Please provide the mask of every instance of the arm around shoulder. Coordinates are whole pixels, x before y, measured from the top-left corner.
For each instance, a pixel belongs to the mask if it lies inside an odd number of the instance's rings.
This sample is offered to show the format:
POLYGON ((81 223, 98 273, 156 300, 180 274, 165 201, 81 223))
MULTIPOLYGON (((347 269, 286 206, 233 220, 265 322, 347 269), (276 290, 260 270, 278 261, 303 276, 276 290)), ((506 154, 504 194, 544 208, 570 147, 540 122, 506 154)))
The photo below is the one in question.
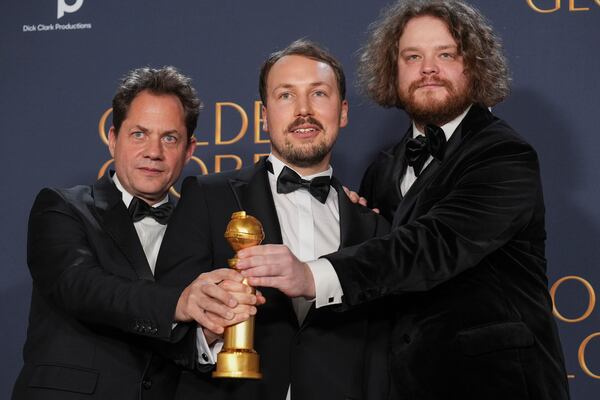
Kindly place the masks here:
POLYGON ((394 227, 390 234, 370 240, 360 245, 327 256, 336 270, 344 291, 344 302, 350 305, 358 304, 391 294, 428 290, 470 268, 477 266, 482 259, 504 245, 531 222, 535 210, 543 209, 537 154, 525 141, 513 140, 484 141, 478 146, 473 146, 450 171, 446 170, 442 186, 431 189, 437 195, 424 198, 420 205, 424 211, 406 224, 394 227))

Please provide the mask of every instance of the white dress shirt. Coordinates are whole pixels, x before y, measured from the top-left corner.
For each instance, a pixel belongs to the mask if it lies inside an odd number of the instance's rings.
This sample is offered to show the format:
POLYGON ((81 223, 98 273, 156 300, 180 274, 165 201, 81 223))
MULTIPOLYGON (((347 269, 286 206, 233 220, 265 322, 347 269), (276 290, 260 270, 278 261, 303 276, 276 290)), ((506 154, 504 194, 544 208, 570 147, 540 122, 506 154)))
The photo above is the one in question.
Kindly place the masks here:
MULTIPOLYGON (((340 304, 342 300, 343 291, 336 273, 331 263, 326 259, 320 259, 311 261, 307 263, 312 272, 317 266, 320 270, 319 274, 313 274, 315 286, 316 300, 316 308, 329 305, 340 304), (331 274, 335 275, 335 280, 330 279, 331 274)), ((449 140, 468 112, 471 107, 470 105, 461 115, 441 127, 445 135, 447 140, 449 140)), ((415 174, 412 166, 408 166, 401 180, 401 191, 403 196, 407 193, 410 188, 417 178, 415 174)), ((419 131, 413 121, 413 138, 425 134, 419 131)), ((422 171, 424 171, 434 158, 430 155, 423 167, 422 171)))
MULTIPOLYGON (((325 203, 321 203, 310 194, 307 189, 302 188, 287 194, 277 193, 277 178, 284 167, 284 163, 271 154, 269 160, 273 166, 273 174, 269 173, 269 181, 281 230, 283 244, 287 246, 300 261, 309 261, 338 250, 340 245, 340 229, 338 195, 336 190, 331 186, 325 203)), ((292 300, 299 324, 302 323, 313 301, 308 301, 303 298, 294 298, 292 300)), ((339 285, 336 274, 330 275, 317 266, 311 267, 311 272, 325 282, 333 281, 339 285)), ((321 176, 332 176, 332 170, 331 166, 325 171, 307 176, 300 175, 302 179, 309 180, 321 176)))
MULTIPOLYGON (((287 194, 277 193, 277 178, 286 165, 271 153, 268 159, 272 164, 274 172, 268 174, 272 194, 280 226, 283 244, 287 246, 300 261, 313 260, 321 256, 338 250, 340 245, 340 228, 338 195, 336 190, 331 186, 325 203, 321 203, 310 194, 306 188, 302 188, 287 194)), ((292 302, 299 324, 302 324, 313 302, 302 297, 292 298, 292 302)), ((333 281, 334 285, 341 286, 334 271, 328 270, 323 271, 317 264, 311 268, 311 272, 325 282, 333 281)), ((331 165, 327 170, 313 175, 304 176, 297 172, 302 179, 309 180, 321 176, 332 176, 332 170, 331 165)), ((291 385, 285 398, 291 400, 291 385)))
MULTIPOLYGON (((154 275, 157 257, 163 240, 167 225, 161 224, 151 217, 147 216, 141 220, 133 223, 142 246, 152 273, 154 275)), ((134 196, 125 190, 120 182, 116 173, 112 178, 117 188, 122 194, 122 199, 127 209, 128 208, 134 196)), ((165 197, 157 203, 151 207, 157 207, 168 202, 168 195, 165 195, 165 197)))

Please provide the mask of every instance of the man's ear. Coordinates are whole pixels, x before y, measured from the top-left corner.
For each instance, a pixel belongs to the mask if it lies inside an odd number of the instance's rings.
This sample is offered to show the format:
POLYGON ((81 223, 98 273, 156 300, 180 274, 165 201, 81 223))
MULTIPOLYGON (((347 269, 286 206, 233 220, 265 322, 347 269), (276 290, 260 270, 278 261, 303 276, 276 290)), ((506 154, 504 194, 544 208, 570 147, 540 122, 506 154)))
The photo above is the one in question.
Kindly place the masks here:
POLYGON ((113 125, 109 130, 108 137, 108 145, 111 156, 114 158, 114 154, 117 138, 117 133, 113 125))
POLYGON ((343 100, 341 105, 340 120, 340 128, 347 126, 348 122, 348 111, 349 107, 348 102, 347 100, 343 100))
POLYGON ((187 163, 191 158, 193 154, 197 144, 197 140, 193 134, 189 139, 188 145, 187 145, 185 162, 187 163))

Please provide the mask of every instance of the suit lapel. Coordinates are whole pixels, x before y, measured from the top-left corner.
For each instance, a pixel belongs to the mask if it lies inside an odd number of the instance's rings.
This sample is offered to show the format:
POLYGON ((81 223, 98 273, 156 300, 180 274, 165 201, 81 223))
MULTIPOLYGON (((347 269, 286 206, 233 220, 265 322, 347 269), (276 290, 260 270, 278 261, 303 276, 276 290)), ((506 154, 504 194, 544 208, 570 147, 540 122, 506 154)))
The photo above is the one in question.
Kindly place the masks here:
MULTIPOLYGON (((494 118, 492 114, 486 109, 477 105, 473 105, 448 142, 445 156, 442 162, 435 159, 424 169, 418 178, 410 188, 399 205, 394 216, 392 226, 398 226, 407 223, 417 200, 423 189, 428 186, 429 182, 449 165, 456 162, 455 160, 459 153, 456 151, 460 146, 464 139, 474 132, 481 130, 483 126, 489 124, 494 118)), ((404 158, 404 149, 399 157, 404 158)))
MULTIPOLYGON (((167 251, 163 250, 168 244, 169 240, 178 240, 176 231, 171 232, 173 228, 172 229, 172 224, 168 223, 160 246, 155 265, 154 274, 154 279, 160 279, 160 276, 166 272, 171 266, 167 261, 168 253, 167 251), (175 235, 175 237, 171 238, 172 235, 175 235)), ((170 195, 168 201, 176 207, 170 195)))
POLYGON ((427 167, 422 172, 406 193, 395 214, 392 225, 395 226, 401 225, 407 222, 407 218, 411 213, 422 189, 426 187, 430 181, 452 158, 452 154, 460 139, 461 126, 459 126, 451 137, 448 143, 443 162, 434 158, 427 167))
POLYGON ((266 166, 266 159, 262 158, 252 169, 248 170, 248 174, 242 175, 233 179, 230 179, 229 183, 238 203, 240 209, 255 217, 262 223, 265 234, 265 239, 262 244, 281 244, 282 240, 281 231, 268 178, 268 172, 266 166))
POLYGON ((139 279, 154 280, 153 276, 137 234, 126 208, 122 201, 122 197, 120 192, 116 187, 108 173, 93 185, 93 190, 94 202, 99 222, 128 260, 135 271, 139 279))
MULTIPOLYGON (((266 166, 266 158, 262 158, 253 168, 248 170, 229 181, 230 186, 237 201, 239 209, 245 211, 249 214, 255 217, 262 223, 265 236, 265 238, 262 244, 282 244, 282 239, 281 230, 267 174, 269 173, 266 166)), ((280 304, 291 325, 298 327, 297 320, 293 307, 291 299, 276 289, 268 288, 260 288, 263 294, 269 301, 270 305, 280 304)))
POLYGON ((340 248, 351 246, 360 243, 369 238, 374 234, 375 230, 374 220, 370 214, 369 209, 364 209, 364 213, 359 212, 359 209, 348 198, 343 190, 341 183, 334 177, 332 177, 332 185, 336 190, 338 194, 339 215, 340 227, 340 248))

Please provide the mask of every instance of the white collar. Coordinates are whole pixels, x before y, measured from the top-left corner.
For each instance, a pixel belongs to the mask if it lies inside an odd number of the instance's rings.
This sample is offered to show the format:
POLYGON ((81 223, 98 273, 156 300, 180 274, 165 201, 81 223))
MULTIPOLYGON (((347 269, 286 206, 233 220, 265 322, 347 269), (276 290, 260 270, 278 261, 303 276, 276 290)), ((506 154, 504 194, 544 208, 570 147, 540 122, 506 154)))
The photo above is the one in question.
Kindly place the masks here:
MULTIPOLYGON (((124 189, 118 178, 116 171, 112 178, 114 183, 117 188, 122 194, 122 199, 126 207, 128 208, 134 196, 124 189)), ((168 195, 165 195, 165 197, 151 207, 157 207, 163 204, 168 202, 168 195)))
MULTIPOLYGON (((440 127, 444 132, 447 141, 448 141, 456 129, 465 117, 468 112, 472 106, 472 104, 466 108, 464 112, 454 119, 440 127)), ((418 130, 413 120, 412 126, 413 130, 413 139, 420 135, 424 135, 424 133, 418 130)))

